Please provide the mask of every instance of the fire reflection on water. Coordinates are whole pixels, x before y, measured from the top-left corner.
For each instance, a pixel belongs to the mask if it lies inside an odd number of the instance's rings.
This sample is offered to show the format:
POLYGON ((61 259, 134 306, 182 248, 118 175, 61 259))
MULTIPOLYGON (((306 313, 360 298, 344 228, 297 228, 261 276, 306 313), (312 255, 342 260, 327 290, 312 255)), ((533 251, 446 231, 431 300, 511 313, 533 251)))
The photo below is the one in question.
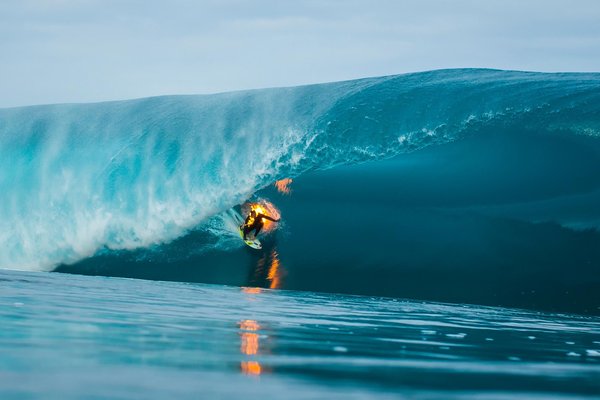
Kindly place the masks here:
POLYGON ((258 352, 259 343, 258 342, 258 335, 259 334, 255 333, 259 328, 258 322, 251 320, 245 320, 240 323, 240 329, 242 330, 241 337, 241 353, 245 355, 256 355, 258 352))
POLYGON ((251 375, 260 375, 262 371, 261 366, 258 362, 254 361, 242 361, 241 364, 241 369, 244 374, 251 375))
POLYGON ((245 292, 259 287, 273 289, 279 289, 282 287, 283 279, 285 275, 285 270, 282 266, 278 253, 274 247, 270 252, 266 252, 261 258, 257 260, 249 280, 249 287, 245 288, 245 292))
POLYGON ((242 290, 244 293, 249 294, 256 294, 261 293, 261 291, 262 289, 258 287, 243 287, 242 290))
POLYGON ((271 261, 269 269, 267 276, 267 280, 269 281, 269 288, 273 289, 277 289, 281 287, 281 279, 282 271, 280 267, 280 263, 279 256, 276 250, 274 248, 271 253, 271 261))
MULTIPOLYGON (((250 286, 241 288, 242 292, 248 295, 248 301, 256 300, 255 295, 260 295, 263 291, 262 287, 272 289, 277 289, 281 287, 282 281, 285 271, 282 267, 277 251, 274 247, 270 252, 265 252, 263 256, 258 260, 251 277, 250 282, 250 286)), ((244 358, 240 363, 240 369, 243 374, 257 376, 267 372, 264 366, 258 361, 257 357, 264 352, 264 348, 261 352, 260 341, 260 334, 261 326, 256 320, 246 319, 239 322, 240 348, 240 352, 244 358)))
MULTIPOLYGON (((240 351, 244 356, 256 356, 259 351, 259 334, 257 333, 260 328, 260 326, 256 320, 242 320, 239 324, 241 340, 240 351)), ((260 375, 262 371, 262 368, 259 362, 255 360, 247 360, 241 361, 240 365, 242 373, 250 375, 260 375)))

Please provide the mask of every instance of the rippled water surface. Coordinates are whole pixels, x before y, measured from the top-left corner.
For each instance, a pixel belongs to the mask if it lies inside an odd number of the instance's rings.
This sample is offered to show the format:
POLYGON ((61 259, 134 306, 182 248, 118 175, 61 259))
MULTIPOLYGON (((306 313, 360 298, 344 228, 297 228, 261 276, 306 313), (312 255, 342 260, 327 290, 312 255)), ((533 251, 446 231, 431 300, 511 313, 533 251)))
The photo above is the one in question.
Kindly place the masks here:
POLYGON ((54 273, 32 273, 0 271, 0 398, 207 398, 211 397, 278 398, 514 398, 571 398, 600 396, 600 317, 549 314, 510 309, 298 292, 82 276, 54 273))

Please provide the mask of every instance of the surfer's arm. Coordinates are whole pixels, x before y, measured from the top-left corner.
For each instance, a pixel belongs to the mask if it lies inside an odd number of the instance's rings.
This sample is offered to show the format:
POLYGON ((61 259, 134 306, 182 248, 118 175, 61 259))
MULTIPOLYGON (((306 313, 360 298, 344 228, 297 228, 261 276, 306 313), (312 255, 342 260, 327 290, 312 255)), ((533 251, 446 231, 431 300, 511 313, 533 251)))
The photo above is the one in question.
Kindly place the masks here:
POLYGON ((274 222, 279 222, 279 219, 275 219, 269 216, 262 214, 262 218, 264 218, 274 222))

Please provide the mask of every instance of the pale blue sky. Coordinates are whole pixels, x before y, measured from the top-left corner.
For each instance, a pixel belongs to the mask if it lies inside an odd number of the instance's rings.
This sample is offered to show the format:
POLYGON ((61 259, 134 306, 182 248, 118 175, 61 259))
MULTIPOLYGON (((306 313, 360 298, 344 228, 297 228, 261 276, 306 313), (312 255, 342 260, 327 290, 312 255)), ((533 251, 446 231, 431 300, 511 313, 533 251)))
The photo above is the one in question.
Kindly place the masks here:
POLYGON ((242 89, 305 84, 443 68, 476 67, 545 71, 600 71, 600 0, 553 0, 447 0, 345 0, 286 1, 196 0, 0 0, 0 107, 59 102, 84 102, 131 98, 167 94, 208 93, 242 89))

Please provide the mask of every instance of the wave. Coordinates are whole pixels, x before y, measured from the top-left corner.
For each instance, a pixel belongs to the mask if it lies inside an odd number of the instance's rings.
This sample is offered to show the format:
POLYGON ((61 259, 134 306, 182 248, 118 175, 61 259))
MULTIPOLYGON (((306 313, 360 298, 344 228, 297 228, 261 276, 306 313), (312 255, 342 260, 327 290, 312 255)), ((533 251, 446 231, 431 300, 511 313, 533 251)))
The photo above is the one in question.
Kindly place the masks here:
MULTIPOLYGON (((426 150, 488 136, 490 132, 535 132, 535 136, 528 136, 526 150, 541 149, 541 153, 517 155, 527 160, 543 160, 547 149, 553 154, 561 148, 559 137, 591 144, 574 147, 571 160, 584 160, 574 172, 598 166, 597 144, 600 133, 600 74, 553 74, 473 69, 435 71, 290 88, 268 89, 210 95, 172 96, 92 104, 69 104, 0 109, 0 244, 0 267, 13 269, 50 270, 59 265, 71 264, 102 252, 141 249, 149 251, 189 235, 203 238, 184 254, 168 253, 164 258, 183 257, 208 250, 240 248, 223 219, 223 212, 252 198, 279 179, 309 177, 312 171, 325 171, 377 160, 398 160, 394 171, 410 171, 411 155, 420 154, 427 158, 426 150)), ((517 215, 517 209, 502 210, 506 204, 542 201, 598 190, 597 174, 592 170, 569 187, 562 175, 555 186, 547 181, 540 197, 520 179, 521 186, 500 185, 511 192, 486 202, 460 201, 462 207, 487 207, 486 213, 517 215)), ((465 154, 458 153, 444 165, 432 164, 429 171, 451 168, 454 177, 469 179, 469 171, 460 166, 465 154)), ((350 198, 366 191, 355 185, 347 185, 347 191, 323 187, 312 195, 340 200, 339 192, 350 198)), ((570 224, 591 227, 597 215, 593 209, 589 215, 570 224)), ((469 190, 459 189, 445 200, 471 198, 469 190)), ((411 179, 413 187, 422 187, 427 181, 404 174, 404 183, 411 179)), ((497 172, 505 171, 512 160, 496 159, 497 172)), ((504 183, 523 172, 510 167, 504 183)), ((518 137, 504 146, 520 145, 518 137)), ((416 196, 426 204, 431 198, 416 196)), ((547 207, 562 210, 558 203, 547 207)), ((395 192, 406 193, 399 184, 395 192)))

